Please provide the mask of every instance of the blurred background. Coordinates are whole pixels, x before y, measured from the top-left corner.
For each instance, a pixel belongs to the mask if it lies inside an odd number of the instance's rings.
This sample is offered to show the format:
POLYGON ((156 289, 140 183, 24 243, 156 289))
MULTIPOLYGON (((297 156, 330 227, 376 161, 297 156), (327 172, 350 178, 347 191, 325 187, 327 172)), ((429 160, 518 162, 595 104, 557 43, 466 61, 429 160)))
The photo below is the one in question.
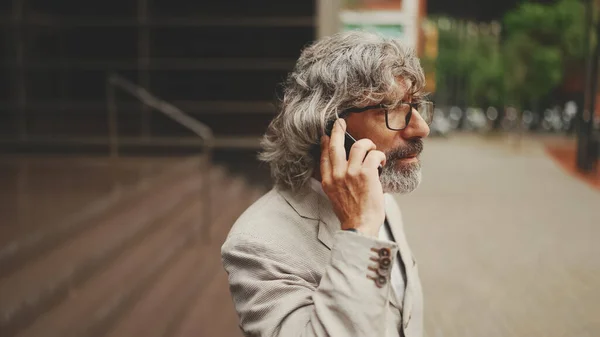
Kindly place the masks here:
POLYGON ((396 37, 419 52, 437 114, 423 154, 424 180, 417 192, 397 198, 404 213, 407 236, 417 257, 425 294, 425 330, 428 337, 457 336, 600 336, 600 207, 598 70, 600 2, 589 0, 504 1, 474 0, 259 0, 178 0, 83 1, 6 0, 0 2, 0 282, 0 336, 241 336, 218 251, 231 225, 244 209, 273 186, 267 168, 256 160, 260 137, 275 113, 282 82, 306 44, 341 30, 365 29, 396 37))

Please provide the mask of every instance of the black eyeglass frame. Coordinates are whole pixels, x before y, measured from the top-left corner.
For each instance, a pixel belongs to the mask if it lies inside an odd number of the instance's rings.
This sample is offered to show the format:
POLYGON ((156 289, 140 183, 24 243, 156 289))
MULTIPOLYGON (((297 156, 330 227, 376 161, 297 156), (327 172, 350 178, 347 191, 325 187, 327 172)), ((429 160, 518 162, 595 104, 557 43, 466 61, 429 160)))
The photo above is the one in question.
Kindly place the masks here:
MULTIPOLYGON (((390 127, 388 117, 388 113, 389 109, 383 104, 379 104, 360 108, 350 108, 343 111, 339 116, 341 118, 345 117, 351 113, 361 113, 369 110, 376 109, 384 109, 385 115, 386 127, 391 130, 396 131, 400 131, 405 129, 409 124, 412 114, 413 109, 418 111, 417 106, 423 102, 412 102, 414 103, 406 102, 401 102, 398 104, 408 104, 411 108, 407 114, 405 118, 405 126, 402 128, 394 128, 390 127)), ((426 124, 430 125, 433 118, 431 118, 431 121, 426 124)), ((429 101, 431 102, 433 106, 433 102, 429 101)))

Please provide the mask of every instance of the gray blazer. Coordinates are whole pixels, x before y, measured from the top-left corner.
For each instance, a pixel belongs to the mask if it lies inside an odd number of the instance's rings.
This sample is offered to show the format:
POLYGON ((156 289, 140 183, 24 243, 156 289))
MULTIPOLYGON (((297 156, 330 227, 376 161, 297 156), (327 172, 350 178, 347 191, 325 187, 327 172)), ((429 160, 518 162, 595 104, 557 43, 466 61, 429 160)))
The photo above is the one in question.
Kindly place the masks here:
POLYGON ((331 336, 336 337, 369 336, 380 337, 422 337, 423 304, 421 287, 416 264, 405 238, 400 211, 392 196, 386 195, 386 215, 396 242, 384 241, 341 230, 339 221, 334 213, 329 199, 307 187, 299 191, 273 189, 246 210, 233 226, 221 250, 223 264, 229 278, 230 289, 240 321, 240 326, 246 336, 277 337, 331 336), (406 270, 407 280, 403 303, 399 303, 389 280, 389 270, 384 267, 397 258, 401 258, 406 270))

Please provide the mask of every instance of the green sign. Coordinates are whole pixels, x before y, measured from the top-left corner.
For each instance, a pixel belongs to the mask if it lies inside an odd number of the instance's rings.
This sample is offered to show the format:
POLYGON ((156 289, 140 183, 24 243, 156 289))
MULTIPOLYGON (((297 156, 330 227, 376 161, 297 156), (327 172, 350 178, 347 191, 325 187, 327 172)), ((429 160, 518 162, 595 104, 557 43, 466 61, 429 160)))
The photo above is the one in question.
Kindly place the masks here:
POLYGON ((344 24, 344 30, 361 30, 374 32, 379 33, 383 35, 395 38, 401 38, 404 34, 404 30, 402 25, 398 24, 344 24))

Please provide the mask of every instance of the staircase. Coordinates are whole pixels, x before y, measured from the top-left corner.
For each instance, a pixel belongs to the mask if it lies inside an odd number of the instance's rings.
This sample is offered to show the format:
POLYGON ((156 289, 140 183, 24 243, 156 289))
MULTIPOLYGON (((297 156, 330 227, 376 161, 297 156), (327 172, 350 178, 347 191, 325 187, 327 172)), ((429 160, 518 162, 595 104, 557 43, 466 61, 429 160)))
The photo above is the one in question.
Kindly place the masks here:
POLYGON ((239 336, 236 317, 228 290, 227 281, 221 266, 219 249, 232 223, 263 192, 246 184, 242 178, 234 178, 221 167, 211 167, 207 174, 201 171, 198 160, 187 160, 114 197, 94 211, 87 210, 84 217, 61 226, 43 227, 15 237, 0 249, 0 336, 61 336, 239 336), (210 193, 209 208, 203 196, 207 188, 210 193))
MULTIPOLYGON (((134 162, 166 156, 175 159, 204 153, 205 137, 201 140, 186 125, 122 92, 117 95, 118 120, 112 120, 107 103, 107 74, 115 72, 175 106, 213 130, 211 164, 185 160, 131 188, 121 188, 90 204, 84 197, 57 197, 72 216, 57 222, 44 219, 44 214, 55 214, 51 208, 30 216, 33 221, 26 227, 0 229, 0 336, 88 337, 113 336, 241 336, 220 259, 219 248, 235 219, 271 185, 267 168, 256 161, 258 141, 275 112, 274 102, 287 73, 292 69, 301 49, 315 38, 315 1, 247 0, 210 1, 178 0, 95 1, 61 0, 57 1, 13 1, 11 5, 0 5, 0 25, 6 34, 7 51, 0 59, 0 73, 6 81, 0 81, 0 154, 70 155, 76 162, 82 155, 101 158, 109 152, 115 124, 120 143, 120 155, 134 162), (203 195, 210 193, 208 208, 203 195)), ((103 186, 101 178, 91 175, 80 183, 103 186)), ((18 203, 0 192, 0 206, 18 203)), ((123 173, 122 181, 130 181, 129 173, 123 173)))

